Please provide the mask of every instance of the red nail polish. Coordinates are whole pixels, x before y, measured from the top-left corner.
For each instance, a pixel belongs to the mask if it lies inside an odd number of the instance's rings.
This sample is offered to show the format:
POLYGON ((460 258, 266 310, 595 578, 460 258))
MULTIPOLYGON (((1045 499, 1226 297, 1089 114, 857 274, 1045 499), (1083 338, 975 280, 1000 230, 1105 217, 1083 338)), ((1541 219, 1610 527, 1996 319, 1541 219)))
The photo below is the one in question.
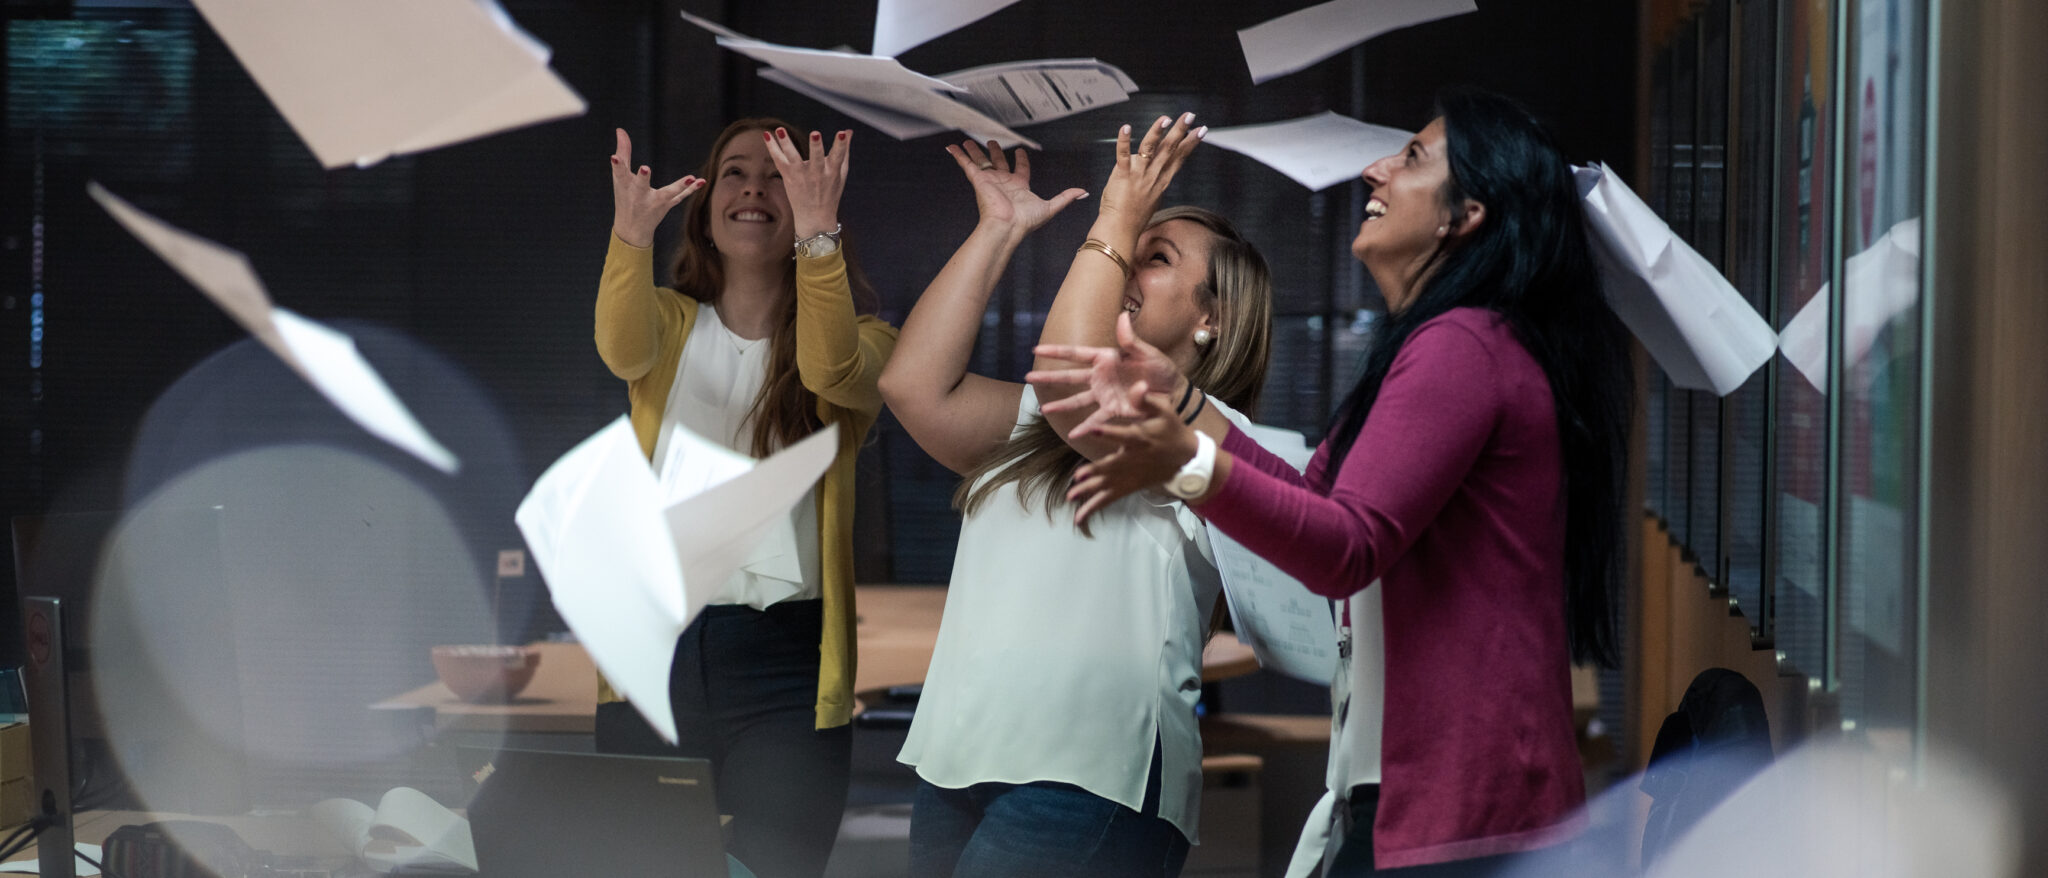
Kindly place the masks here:
POLYGON ((770 132, 764 130, 763 132, 764 141, 773 141, 773 134, 770 132))
POLYGON ((843 131, 838 133, 837 139, 843 141, 849 138, 849 132, 843 131))

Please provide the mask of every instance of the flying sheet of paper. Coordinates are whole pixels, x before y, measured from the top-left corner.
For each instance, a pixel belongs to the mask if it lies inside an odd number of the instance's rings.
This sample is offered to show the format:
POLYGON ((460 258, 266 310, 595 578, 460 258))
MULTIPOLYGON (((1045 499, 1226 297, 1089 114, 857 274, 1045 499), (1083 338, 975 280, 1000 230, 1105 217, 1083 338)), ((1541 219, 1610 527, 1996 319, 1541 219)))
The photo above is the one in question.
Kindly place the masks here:
POLYGON ((347 335, 273 305, 244 254, 170 225, 137 208, 93 182, 87 192, 122 225, 204 293, 348 417, 365 430, 448 474, 459 471, 458 457, 432 437, 362 356, 347 335))
MULTIPOLYGON (((1310 682, 1326 685, 1331 681, 1338 662, 1338 636, 1330 601, 1309 591, 1304 585, 1213 527, 1209 533, 1237 637, 1253 649, 1262 666, 1310 682)), ((1239 426, 1249 437, 1299 470, 1305 469, 1313 453, 1300 433, 1261 425, 1239 426)))
MULTIPOLYGON (((1920 291, 1921 222, 1917 216, 1896 224, 1865 249, 1844 262, 1845 304, 1843 334, 1845 372, 1868 355, 1883 327, 1918 303, 1920 291)), ((1787 324, 1781 335, 1781 348, 1790 363, 1819 391, 1827 393, 1827 361, 1829 288, 1825 283, 1787 324)))
POLYGON ((367 4, 356 0, 193 0, 195 6, 325 168, 371 165, 392 155, 419 152, 539 122, 583 114, 585 102, 548 68, 550 49, 520 30, 493 0, 413 0, 367 4))
POLYGON ((875 105, 891 113, 929 121, 947 129, 957 129, 978 140, 995 140, 1004 145, 1022 144, 1037 150, 1038 144, 958 98, 970 94, 966 88, 906 69, 893 58, 833 50, 806 49, 765 42, 740 35, 725 27, 684 12, 683 18, 717 35, 717 44, 765 63, 793 79, 839 96, 840 100, 875 105))
POLYGON ((1297 72, 1358 44, 1388 32, 1442 18, 1477 11, 1474 0, 1330 0, 1237 32, 1254 84, 1297 72))
POLYGON ((629 419, 622 417, 566 453, 544 472, 518 507, 515 519, 550 590, 555 607, 607 679, 669 743, 678 740, 668 693, 669 668, 676 639, 730 575, 744 563, 760 541, 829 467, 838 447, 835 424, 742 472, 730 475, 730 460, 716 455, 671 454, 666 462, 698 471, 658 478, 642 453, 629 419), (692 494, 672 485, 708 485, 692 494))
MULTIPOLYGON (((1127 100, 1138 88, 1120 69, 1091 58, 1007 63, 951 73, 939 77, 968 91, 961 99, 1004 124, 1013 127, 1045 122, 1127 100)), ((816 86, 774 67, 762 70, 761 77, 798 92, 897 139, 907 140, 953 130, 948 126, 816 86)), ((1035 146, 1031 141, 1015 141, 1035 146)))
POLYGON ((1315 192, 1357 177, 1369 163, 1400 151, 1413 135, 1399 129, 1369 124, 1328 112, 1280 122, 1210 129, 1204 142, 1243 154, 1276 170, 1315 192))
POLYGON ((875 55, 895 57, 904 51, 976 21, 1017 2, 1017 0, 879 0, 875 24, 872 51, 875 55))
POLYGON ((1768 323, 1713 265, 1680 238, 1605 165, 1574 169, 1593 239, 1592 243, 1610 306, 1678 387, 1728 395, 1774 355, 1778 339, 1768 323))

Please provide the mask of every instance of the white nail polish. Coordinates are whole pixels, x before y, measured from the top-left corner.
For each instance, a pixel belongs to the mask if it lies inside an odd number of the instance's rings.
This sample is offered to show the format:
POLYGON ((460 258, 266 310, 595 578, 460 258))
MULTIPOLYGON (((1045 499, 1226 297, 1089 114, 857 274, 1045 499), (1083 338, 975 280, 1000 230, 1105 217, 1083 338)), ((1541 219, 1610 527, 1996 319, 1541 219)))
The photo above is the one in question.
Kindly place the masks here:
POLYGON ((1186 112, 1181 118, 1182 124, 1192 124, 1196 115, 1192 112, 1186 112))
POLYGON ((1203 126, 1193 131, 1195 138, 1199 140, 1204 137, 1208 129, 1208 126, 1203 126))

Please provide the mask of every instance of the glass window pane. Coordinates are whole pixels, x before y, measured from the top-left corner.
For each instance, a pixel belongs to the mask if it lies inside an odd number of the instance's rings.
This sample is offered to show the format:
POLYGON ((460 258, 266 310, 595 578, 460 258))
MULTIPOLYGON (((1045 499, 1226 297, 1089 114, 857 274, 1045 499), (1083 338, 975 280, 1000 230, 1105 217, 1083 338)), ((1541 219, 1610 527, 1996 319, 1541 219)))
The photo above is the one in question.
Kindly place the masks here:
POLYGON ((1845 248, 1848 253, 1843 272, 1843 411, 1838 449, 1841 459, 1842 572, 1838 611, 1842 620, 1839 653, 1843 716, 1871 727, 1911 727, 1914 715, 1917 591, 1915 587, 1920 356, 1919 267, 1924 115, 1924 0, 1860 0, 1854 7, 1848 135, 1845 248))
POLYGON ((1784 127, 1777 170, 1780 210, 1777 325, 1784 339, 1776 403, 1776 540, 1773 632, 1779 648, 1796 669, 1813 676, 1825 674, 1824 558, 1827 428, 1827 402, 1823 391, 1827 363, 1826 295, 1817 295, 1827 283, 1829 267, 1830 131, 1832 89, 1831 24, 1824 6, 1817 13, 1811 3, 1786 3, 1788 45, 1780 55, 1786 64, 1780 122, 1784 127))
MULTIPOLYGON (((1735 130, 1731 132, 1731 184, 1729 277, 1740 293, 1759 313, 1770 314, 1771 265, 1776 76, 1776 0, 1738 0, 1735 10, 1735 130)), ((1765 518, 1769 403, 1768 370, 1760 370, 1731 395, 1724 411, 1727 436, 1724 492, 1727 556, 1723 582, 1755 634, 1762 634, 1765 518)))

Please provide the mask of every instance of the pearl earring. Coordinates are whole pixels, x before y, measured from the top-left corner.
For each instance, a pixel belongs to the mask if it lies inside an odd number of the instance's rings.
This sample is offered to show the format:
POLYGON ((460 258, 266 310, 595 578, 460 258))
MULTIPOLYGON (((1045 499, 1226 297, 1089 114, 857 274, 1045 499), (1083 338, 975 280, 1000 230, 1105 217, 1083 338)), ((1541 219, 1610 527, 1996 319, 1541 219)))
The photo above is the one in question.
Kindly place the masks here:
POLYGON ((1206 346, 1214 339, 1214 335, 1209 329, 1204 328, 1195 330, 1193 337, 1194 342, 1199 346, 1206 346))
POLYGON ((1443 237, 1447 232, 1447 225, 1439 226, 1438 235, 1443 237))

